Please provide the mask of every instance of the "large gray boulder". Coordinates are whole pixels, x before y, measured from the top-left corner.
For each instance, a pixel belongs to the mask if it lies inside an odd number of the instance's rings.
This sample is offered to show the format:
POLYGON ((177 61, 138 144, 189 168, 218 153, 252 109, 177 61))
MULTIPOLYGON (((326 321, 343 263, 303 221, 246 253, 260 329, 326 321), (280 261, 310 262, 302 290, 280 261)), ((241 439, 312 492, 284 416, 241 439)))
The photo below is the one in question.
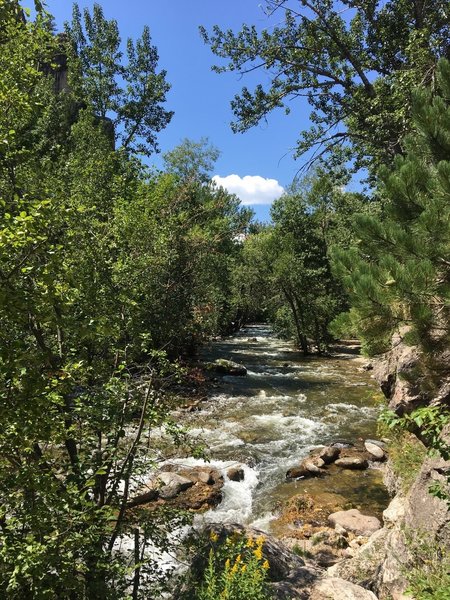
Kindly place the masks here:
POLYGON ((378 600, 374 593, 346 580, 335 577, 330 577, 321 580, 315 584, 311 591, 310 600, 378 600))
POLYGON ((381 523, 376 517, 363 515, 359 510, 355 509, 344 511, 339 511, 331 514, 328 518, 330 524, 335 527, 338 525, 347 531, 362 536, 369 536, 379 529, 381 528, 381 523))

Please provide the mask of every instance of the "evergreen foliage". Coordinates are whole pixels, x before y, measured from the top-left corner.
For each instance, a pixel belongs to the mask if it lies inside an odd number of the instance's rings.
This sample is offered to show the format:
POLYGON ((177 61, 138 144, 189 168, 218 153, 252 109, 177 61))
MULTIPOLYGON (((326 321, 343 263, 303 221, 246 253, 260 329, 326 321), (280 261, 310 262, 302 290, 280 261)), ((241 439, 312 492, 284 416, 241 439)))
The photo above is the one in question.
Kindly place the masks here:
POLYGON ((374 354, 387 349, 393 334, 403 326, 408 328, 407 340, 422 347, 428 352, 437 352, 449 346, 450 251, 450 63, 442 59, 439 64, 437 75, 438 92, 434 95, 428 89, 416 91, 414 106, 415 132, 404 142, 408 152, 405 157, 397 157, 393 170, 382 174, 383 187, 382 192, 386 199, 381 220, 368 215, 360 215, 355 222, 360 243, 347 251, 336 249, 334 253, 336 270, 342 277, 352 303, 351 320, 362 337, 367 353, 374 354))

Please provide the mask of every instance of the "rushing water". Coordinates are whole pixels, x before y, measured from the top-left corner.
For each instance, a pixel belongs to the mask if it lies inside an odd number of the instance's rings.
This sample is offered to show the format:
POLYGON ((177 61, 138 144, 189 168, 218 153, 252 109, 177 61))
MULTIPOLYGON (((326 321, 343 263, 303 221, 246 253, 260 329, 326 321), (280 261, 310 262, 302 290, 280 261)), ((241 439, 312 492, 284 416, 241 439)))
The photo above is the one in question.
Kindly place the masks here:
MULTIPOLYGON (((375 514, 380 511, 386 499, 378 473, 371 469, 365 472, 340 472, 339 477, 286 483, 285 474, 288 468, 295 465, 315 447, 340 439, 355 440, 375 436, 377 409, 374 398, 378 389, 368 374, 360 369, 348 356, 340 355, 332 358, 304 357, 290 343, 281 341, 272 334, 268 326, 254 325, 243 330, 235 337, 215 342, 203 352, 206 359, 226 358, 244 364, 249 371, 246 377, 218 377, 217 387, 200 412, 185 414, 183 420, 191 433, 203 440, 209 451, 211 464, 225 472, 231 466, 244 465, 245 479, 241 482, 231 482, 225 476, 224 499, 221 505, 200 518, 212 521, 249 523, 269 530, 276 502, 305 490, 313 495, 329 491, 343 495, 355 506, 360 506, 375 514)), ((181 462, 193 465, 201 461, 184 458, 181 462)))

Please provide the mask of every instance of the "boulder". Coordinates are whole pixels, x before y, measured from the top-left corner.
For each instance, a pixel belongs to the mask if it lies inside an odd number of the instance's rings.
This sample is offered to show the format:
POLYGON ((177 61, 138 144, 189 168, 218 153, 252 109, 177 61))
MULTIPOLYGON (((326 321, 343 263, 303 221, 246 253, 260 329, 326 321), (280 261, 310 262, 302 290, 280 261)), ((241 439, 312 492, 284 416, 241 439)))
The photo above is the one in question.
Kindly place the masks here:
POLYGON ((218 359, 209 366, 217 372, 223 375, 239 376, 243 376, 247 375, 247 371, 246 367, 238 363, 234 362, 230 360, 222 359, 218 359))
POLYGON ((348 581, 334 577, 329 577, 320 580, 319 582, 315 584, 311 591, 310 600, 378 600, 374 593, 348 581))
POLYGON ((326 464, 319 456, 306 457, 299 466, 293 467, 287 471, 286 476, 288 479, 292 479, 314 477, 322 475, 325 471, 321 468, 326 464))
POLYGON ((346 530, 357 535, 368 536, 381 528, 381 523, 376 517, 363 515, 359 510, 355 509, 344 511, 339 511, 331 514, 328 518, 329 523, 333 526, 339 525, 346 530))
POLYGON ((159 489, 159 498, 166 500, 169 500, 177 497, 182 492, 193 486, 195 484, 192 480, 172 472, 160 472, 156 479, 156 485, 163 484, 159 489))
POLYGON ((232 467, 227 470, 227 476, 230 481, 238 482, 243 481, 245 476, 244 471, 242 467, 232 467))
POLYGON ((146 504, 149 510, 164 504, 185 510, 199 511, 209 509, 218 505, 222 499, 223 478, 217 469, 205 466, 191 468, 175 464, 165 465, 165 470, 155 475, 140 494, 136 495, 128 504, 128 508, 146 504))
POLYGON ((162 483, 163 485, 160 491, 161 496, 161 491, 164 487, 169 488, 176 490, 175 496, 182 491, 186 490, 194 484, 192 480, 188 478, 173 472, 168 472, 164 471, 159 473, 157 477, 157 481, 162 483))
POLYGON ((355 457, 347 456, 349 457, 344 457, 337 460, 335 462, 336 465, 342 468, 356 470, 363 470, 368 468, 368 462, 365 458, 356 456, 355 457))
POLYGON ((329 446, 322 449, 318 454, 319 458, 323 460, 326 465, 331 464, 339 458, 341 451, 340 447, 334 446, 329 446))
POLYGON ((385 460, 386 455, 382 447, 371 440, 366 440, 364 443, 365 448, 370 455, 372 460, 381 461, 385 460))
POLYGON ((406 498, 399 496, 395 496, 392 500, 388 506, 383 512, 383 520, 386 527, 392 527, 404 517, 406 510, 406 498))
POLYGON ((327 570, 328 575, 332 577, 339 577, 345 579, 363 587, 374 584, 377 580, 380 567, 384 559, 386 551, 386 544, 388 536, 388 531, 383 528, 371 535, 367 543, 355 549, 349 548, 344 552, 351 551, 348 555, 352 558, 340 562, 334 565, 327 570))
POLYGON ((389 408, 401 416, 406 412, 410 412, 425 402, 424 391, 421 378, 418 374, 418 368, 421 358, 420 353, 417 348, 406 344, 403 339, 408 332, 408 327, 404 327, 392 338, 392 348, 374 362, 373 374, 380 386, 384 395, 389 401, 389 408))

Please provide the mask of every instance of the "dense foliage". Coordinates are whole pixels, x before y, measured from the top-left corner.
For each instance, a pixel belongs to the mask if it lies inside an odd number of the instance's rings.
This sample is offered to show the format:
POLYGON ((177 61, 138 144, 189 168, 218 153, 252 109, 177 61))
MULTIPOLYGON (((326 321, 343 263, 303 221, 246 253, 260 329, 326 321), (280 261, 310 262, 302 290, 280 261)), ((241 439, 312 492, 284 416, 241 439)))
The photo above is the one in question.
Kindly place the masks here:
POLYGON ((273 225, 264 227, 262 231, 249 235, 245 241, 239 266, 234 270, 234 289, 233 300, 240 314, 253 319, 262 317, 272 322, 276 331, 284 337, 294 339, 304 353, 325 350, 332 338, 329 332, 329 325, 335 316, 347 308, 347 296, 340 282, 332 273, 330 249, 334 247, 347 248, 356 237, 352 227, 353 216, 356 211, 375 213, 378 207, 377 203, 372 203, 362 195, 343 191, 338 178, 321 170, 317 171, 291 186, 280 199, 274 202, 271 212, 273 225))
POLYGON ((186 181, 174 173, 152 173, 133 156, 145 142, 148 153, 154 148, 153 133, 166 124, 170 114, 160 107, 167 89, 164 72, 156 73, 157 56, 146 31, 136 47, 128 43, 128 65, 119 64, 117 24, 105 20, 99 7, 83 15, 88 37, 83 37, 78 10, 65 37, 54 38, 50 20, 41 9, 31 22, 15 3, 2 4, 0 116, 0 204, 0 368, 2 429, 0 435, 0 596, 10 598, 106 598, 143 597, 148 586, 158 583, 157 563, 142 558, 148 545, 164 548, 183 516, 126 510, 134 489, 139 485, 139 474, 148 472, 158 458, 157 450, 148 445, 149 430, 162 426, 178 435, 167 417, 164 395, 165 384, 178 376, 179 368, 167 361, 194 347, 201 338, 219 329, 229 278, 229 262, 237 249, 235 238, 246 226, 249 214, 239 209, 237 199, 196 177, 186 181), (126 91, 116 87, 117 74, 126 84, 126 91), (66 49, 68 61, 60 60, 66 49))
POLYGON ((220 598, 224 600, 271 600, 273 596, 269 591, 267 582, 270 565, 268 560, 263 557, 263 550, 265 538, 261 535, 255 538, 242 535, 236 532, 225 538, 211 531, 208 545, 203 549, 202 554, 208 555, 203 557, 203 561, 207 563, 198 579, 192 573, 186 593, 183 597, 187 600, 216 600, 220 598))
POLYGON ((352 303, 351 319, 365 342, 367 350, 373 354, 388 348, 393 334, 403 326, 408 328, 407 340, 422 347, 429 353, 438 353, 450 346, 450 264, 449 260, 450 240, 450 62, 441 60, 437 74, 438 91, 433 97, 429 90, 416 91, 414 117, 415 130, 405 144, 407 152, 405 157, 397 157, 393 171, 383 171, 383 193, 387 201, 381 219, 366 215, 357 217, 359 244, 348 251, 335 251, 336 266, 342 277, 352 303))

